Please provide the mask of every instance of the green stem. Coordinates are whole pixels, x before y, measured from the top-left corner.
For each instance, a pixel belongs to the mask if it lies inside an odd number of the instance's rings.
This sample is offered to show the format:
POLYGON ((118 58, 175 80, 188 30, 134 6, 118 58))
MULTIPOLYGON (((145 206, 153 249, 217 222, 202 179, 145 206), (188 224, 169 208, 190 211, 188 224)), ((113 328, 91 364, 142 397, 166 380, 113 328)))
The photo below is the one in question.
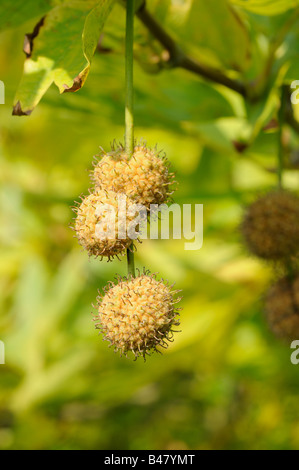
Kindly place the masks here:
MULTIPOLYGON (((133 251, 131 251, 128 247, 127 252, 127 259, 128 275, 130 275, 131 274, 134 278, 135 276, 135 268, 134 255, 133 251)), ((132 248, 133 250, 133 245, 132 248)))
POLYGON ((281 100, 280 107, 278 115, 279 124, 278 135, 278 166, 277 170, 278 180, 278 188, 281 189, 282 187, 283 165, 283 129, 285 114, 287 95, 287 91, 285 86, 282 86, 281 93, 281 100))
MULTIPOLYGON (((134 92, 133 83, 133 53, 134 31, 135 0, 127 0, 126 21, 126 45, 125 68, 126 96, 125 119, 125 149, 129 159, 133 155, 134 149, 134 103, 133 96, 134 92)), ((133 242, 131 247, 127 249, 127 260, 128 274, 135 277, 135 271, 133 247, 133 242)))
POLYGON ((133 153, 134 147, 134 121, 133 98, 133 52, 134 30, 134 22, 135 4, 135 0, 127 0, 126 29, 126 55, 125 64, 126 96, 125 121, 125 149, 129 157, 131 157, 133 153))

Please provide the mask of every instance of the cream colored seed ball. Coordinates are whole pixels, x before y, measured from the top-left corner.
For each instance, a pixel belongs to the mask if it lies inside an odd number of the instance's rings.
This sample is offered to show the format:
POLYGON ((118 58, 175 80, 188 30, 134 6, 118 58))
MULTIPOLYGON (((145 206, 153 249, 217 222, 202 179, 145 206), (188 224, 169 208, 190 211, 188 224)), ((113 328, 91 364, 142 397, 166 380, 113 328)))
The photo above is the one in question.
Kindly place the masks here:
POLYGON ((161 281, 156 280, 153 276, 143 274, 135 278, 131 276, 125 280, 120 280, 118 284, 112 286, 107 289, 105 295, 99 299, 98 308, 98 314, 95 319, 97 328, 101 329, 105 339, 109 341, 114 348, 122 354, 132 351, 135 356, 144 356, 152 350, 157 350, 157 346, 167 347, 166 340, 172 341, 173 332, 172 327, 180 324, 177 318, 178 312, 174 305, 181 299, 175 299, 174 296, 177 291, 171 291, 170 287, 161 281))
POLYGON ((111 189, 117 192, 123 192, 133 199, 136 203, 144 205, 149 210, 151 204, 161 204, 167 202, 173 192, 171 186, 173 183, 174 174, 169 172, 168 165, 165 159, 161 158, 158 152, 141 145, 135 147, 132 157, 129 160, 124 150, 121 147, 110 155, 104 155, 102 159, 96 164, 92 175, 92 179, 96 188, 107 189, 111 189))
MULTIPOLYGON (((91 255, 111 258, 119 254, 123 254, 126 249, 132 244, 132 240, 128 235, 128 231, 124 228, 123 233, 119 233, 118 227, 119 215, 118 211, 119 195, 113 191, 98 190, 95 194, 91 194, 84 198, 77 210, 77 215, 74 228, 80 245, 91 255)), ((134 218, 134 214, 130 216, 129 209, 133 202, 126 198, 125 206, 126 210, 122 220, 126 222, 126 228, 128 228, 130 223, 134 218)))

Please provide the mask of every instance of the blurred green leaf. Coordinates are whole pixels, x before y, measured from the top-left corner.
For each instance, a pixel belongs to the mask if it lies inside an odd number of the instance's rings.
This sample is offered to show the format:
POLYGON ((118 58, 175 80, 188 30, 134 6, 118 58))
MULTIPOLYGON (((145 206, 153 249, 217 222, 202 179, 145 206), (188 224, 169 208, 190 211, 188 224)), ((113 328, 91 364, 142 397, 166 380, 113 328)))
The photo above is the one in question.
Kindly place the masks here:
POLYGON ((190 132, 196 133, 205 145, 219 152, 231 154, 235 151, 234 142, 245 141, 249 138, 251 128, 245 119, 243 119, 232 117, 221 118, 211 122, 203 123, 186 123, 186 128, 190 130, 190 132))
POLYGON ((295 8, 299 6, 298 0, 229 0, 233 4, 239 6, 251 12, 266 16, 271 15, 277 15, 289 10, 295 8))
POLYGON ((193 2, 186 21, 182 27, 177 29, 180 33, 179 42, 183 42, 189 48, 189 52, 201 56, 208 62, 212 60, 216 61, 223 66, 238 70, 243 70, 247 68, 250 56, 250 46, 248 33, 245 25, 242 19, 237 12, 233 11, 226 0, 211 0, 208 2, 204 0, 193 1, 193 2))
POLYGON ((285 35, 283 47, 283 52, 282 56, 279 61, 282 65, 286 64, 287 69, 285 74, 284 81, 288 83, 298 79, 299 73, 299 54, 298 49, 299 35, 298 31, 299 25, 299 8, 292 14, 292 22, 290 26, 287 30, 285 35))

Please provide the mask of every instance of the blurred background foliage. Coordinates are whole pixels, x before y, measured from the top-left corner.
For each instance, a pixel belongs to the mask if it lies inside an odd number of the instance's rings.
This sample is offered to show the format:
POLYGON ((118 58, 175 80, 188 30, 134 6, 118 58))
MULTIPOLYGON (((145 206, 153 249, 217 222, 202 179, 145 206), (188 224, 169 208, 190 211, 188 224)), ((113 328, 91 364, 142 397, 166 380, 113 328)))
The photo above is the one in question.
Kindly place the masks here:
MULTIPOLYGON (((94 329, 91 304, 102 287, 117 274, 126 275, 126 260, 108 263, 90 259, 81 250, 69 227, 73 216, 71 207, 80 194, 86 194, 93 157, 101 146, 108 150, 113 140, 124 140, 124 36, 125 12, 121 5, 116 4, 107 22, 84 87, 76 93, 60 94, 52 85, 30 117, 16 117, 11 114, 24 63, 22 48, 24 34, 32 31, 40 16, 64 1, 20 2, 33 8, 17 10, 18 2, 0 1, 2 26, 0 56, 1 77, 6 87, 6 104, 0 106, 0 208, 1 245, 0 268, 1 298, 0 337, 6 347, 6 364, 0 366, 0 449, 297 449, 299 445, 299 367, 290 363, 290 346, 279 342, 269 331, 263 315, 262 296, 272 278, 277 276, 277 270, 250 257, 241 243, 238 227, 244 205, 277 184, 277 115, 281 85, 299 78, 298 55, 298 1, 255 1, 148 0, 148 9, 190 56, 243 81, 248 89, 258 91, 258 100, 244 99, 240 94, 181 69, 164 70, 159 61, 163 53, 161 46, 136 18, 135 72, 136 136, 165 151, 176 172, 179 188, 175 196, 176 203, 204 203, 204 241, 202 249, 196 252, 184 250, 184 240, 144 240, 136 256, 136 265, 157 272, 183 290, 181 329, 165 354, 134 362, 114 355, 94 329)), ((298 191, 298 135, 290 125, 284 127, 285 186, 298 191)), ((299 115, 298 106, 294 106, 295 119, 299 115)))

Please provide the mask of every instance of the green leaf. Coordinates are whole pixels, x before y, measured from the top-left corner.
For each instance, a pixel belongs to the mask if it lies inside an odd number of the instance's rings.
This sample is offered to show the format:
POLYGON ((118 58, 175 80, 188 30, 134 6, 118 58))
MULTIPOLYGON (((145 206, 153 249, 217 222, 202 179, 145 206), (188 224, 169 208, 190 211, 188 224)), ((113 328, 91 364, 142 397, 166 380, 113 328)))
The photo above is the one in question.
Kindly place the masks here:
POLYGON ((299 0, 230 0, 231 3, 254 13, 267 16, 272 15, 277 15, 299 6, 299 0))
POLYGON ((217 194, 229 191, 231 182, 231 166, 232 168, 231 160, 228 156, 228 153, 214 151, 207 147, 205 147, 201 156, 200 161, 196 175, 196 183, 201 189, 201 191, 212 194, 217 194))
POLYGON ((276 62, 283 64, 287 63, 287 69, 284 81, 289 83, 293 81, 298 79, 299 75, 299 56, 298 47, 299 35, 298 31, 299 25, 299 11, 298 11, 292 13, 293 22, 288 30, 284 39, 283 50, 284 48, 284 53, 281 58, 276 62))
POLYGON ((188 18, 183 27, 178 29, 179 38, 178 39, 180 43, 184 42, 184 45, 189 54, 215 66, 222 65, 239 71, 247 68, 250 55, 249 46, 249 38, 247 30, 241 18, 231 7, 226 0, 198 0, 193 2, 192 7, 189 12, 188 18))
POLYGON ((101 32, 105 22, 114 4, 115 0, 101 0, 91 11, 88 15, 85 22, 83 33, 83 46, 84 54, 88 61, 89 65, 90 65, 93 56, 96 49, 99 38, 101 32))
POLYGON ((30 19, 40 16, 40 17, 48 12, 52 8, 54 3, 53 0, 26 0, 28 1, 20 0, 14 0, 13 2, 10 0, 1 0, 0 7, 0 30, 12 27, 16 27, 30 19))
POLYGON ((74 0, 56 7, 39 24, 32 35, 27 36, 25 51, 28 56, 24 66, 24 73, 16 95, 13 115, 29 115, 53 82, 57 85, 61 94, 68 91, 74 92, 81 88, 84 84, 89 72, 92 58, 96 48, 100 33, 111 10, 115 0, 98 0, 78 1, 74 0))
MULTIPOLYGON (((299 77, 299 54, 297 54, 297 61, 293 61, 289 63, 289 67, 284 80, 286 83, 290 83, 298 79, 296 78, 299 77)), ((294 57, 295 59, 295 54, 294 57)))

